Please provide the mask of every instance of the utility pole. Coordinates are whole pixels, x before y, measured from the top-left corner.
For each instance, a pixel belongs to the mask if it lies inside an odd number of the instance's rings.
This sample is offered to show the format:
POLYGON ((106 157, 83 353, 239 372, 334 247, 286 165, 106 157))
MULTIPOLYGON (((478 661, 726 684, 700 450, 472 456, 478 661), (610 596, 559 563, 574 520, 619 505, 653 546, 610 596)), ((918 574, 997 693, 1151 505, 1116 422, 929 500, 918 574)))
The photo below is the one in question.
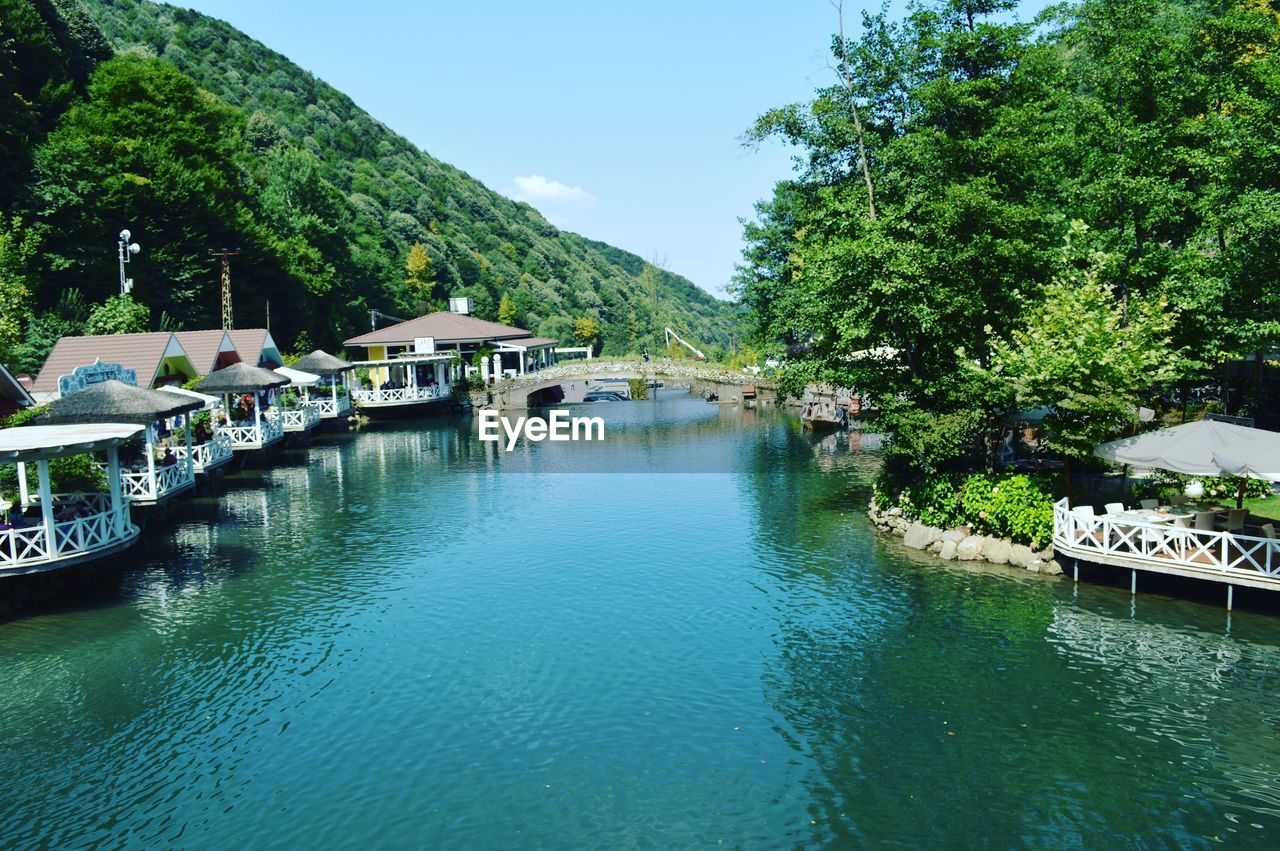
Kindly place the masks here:
POLYGON ((220 258, 221 264, 221 312, 222 330, 227 331, 231 330, 233 325, 230 283, 230 257, 240 255, 240 249, 231 250, 224 248, 219 251, 210 249, 209 256, 220 258))

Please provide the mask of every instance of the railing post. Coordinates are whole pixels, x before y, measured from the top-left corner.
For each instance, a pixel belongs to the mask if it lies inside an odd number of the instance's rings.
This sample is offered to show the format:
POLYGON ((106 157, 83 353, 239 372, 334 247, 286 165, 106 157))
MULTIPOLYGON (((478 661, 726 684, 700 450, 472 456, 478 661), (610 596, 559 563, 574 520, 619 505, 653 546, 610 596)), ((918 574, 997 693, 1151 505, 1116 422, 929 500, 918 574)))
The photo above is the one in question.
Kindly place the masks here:
POLYGON ((107 450, 108 469, 107 473, 108 479, 108 488, 110 496, 110 507, 113 513, 112 525, 114 533, 119 534, 123 532, 120 514, 120 508, 122 504, 121 483, 121 475, 118 446, 111 446, 107 450))
POLYGON ((58 549, 53 509, 49 465, 48 460, 42 459, 37 461, 38 483, 38 493, 41 505, 42 518, 45 528, 47 539, 47 555, 50 561, 57 558, 58 549))
POLYGON ((154 450, 152 435, 153 423, 146 426, 146 434, 145 441, 147 457, 147 473, 149 489, 149 494, 153 499, 159 497, 159 488, 156 476, 154 450))

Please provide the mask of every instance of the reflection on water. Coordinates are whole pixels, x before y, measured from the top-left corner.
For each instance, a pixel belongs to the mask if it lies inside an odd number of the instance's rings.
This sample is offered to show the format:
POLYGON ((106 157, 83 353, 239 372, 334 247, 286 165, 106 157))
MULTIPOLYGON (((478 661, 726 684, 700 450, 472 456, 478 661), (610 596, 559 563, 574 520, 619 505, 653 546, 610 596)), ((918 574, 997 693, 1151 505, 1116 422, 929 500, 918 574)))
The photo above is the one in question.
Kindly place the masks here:
POLYGON ((1150 596, 1133 612, 1128 595, 1106 588, 944 565, 877 538, 862 513, 878 461, 840 435, 808 436, 790 416, 673 398, 585 407, 609 420, 605 445, 524 444, 513 454, 477 441, 466 418, 377 425, 356 434, 322 438, 268 470, 230 474, 213 494, 180 504, 168 529, 154 529, 120 574, 0 628, 0 659, 8 676, 0 698, 0 832, 14 845, 357 845, 430 846, 953 845, 1109 847, 1117 844, 1274 846, 1280 828, 1278 671, 1280 628, 1272 618, 1217 610, 1150 596), (668 474, 642 472, 657 457, 668 474))

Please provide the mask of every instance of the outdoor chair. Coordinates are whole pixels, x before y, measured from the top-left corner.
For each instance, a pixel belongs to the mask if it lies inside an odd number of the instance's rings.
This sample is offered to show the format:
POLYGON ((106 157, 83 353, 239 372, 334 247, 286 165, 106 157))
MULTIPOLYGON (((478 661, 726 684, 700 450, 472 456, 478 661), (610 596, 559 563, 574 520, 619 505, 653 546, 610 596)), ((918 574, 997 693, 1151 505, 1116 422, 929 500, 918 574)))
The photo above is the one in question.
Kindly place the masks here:
POLYGON ((1099 543, 1102 543, 1102 533, 1092 529, 1095 516, 1094 508, 1090 505, 1071 507, 1071 512, 1084 528, 1080 528, 1076 533, 1076 540, 1080 541, 1087 537, 1091 537, 1099 543))
POLYGON ((1170 504, 1173 506, 1183 506, 1188 504, 1190 500, 1185 494, 1176 494, 1170 497, 1170 504))
POLYGON ((1124 504, 1119 502, 1107 503, 1105 507, 1106 514, 1122 514, 1125 510, 1124 504))
POLYGON ((1142 499, 1140 503, 1141 508, 1147 510, 1156 510, 1159 506, 1159 501, 1155 499, 1142 499))
POLYGON ((1267 523, 1260 527, 1264 537, 1272 540, 1276 540, 1276 531, 1274 525, 1275 524, 1267 523))
POLYGON ((1231 509, 1223 525, 1223 531, 1232 532, 1242 532, 1248 515, 1248 509, 1231 509))
POLYGON ((1216 513, 1209 511, 1204 511, 1195 513, 1194 523, 1196 531, 1215 531, 1216 519, 1216 513))

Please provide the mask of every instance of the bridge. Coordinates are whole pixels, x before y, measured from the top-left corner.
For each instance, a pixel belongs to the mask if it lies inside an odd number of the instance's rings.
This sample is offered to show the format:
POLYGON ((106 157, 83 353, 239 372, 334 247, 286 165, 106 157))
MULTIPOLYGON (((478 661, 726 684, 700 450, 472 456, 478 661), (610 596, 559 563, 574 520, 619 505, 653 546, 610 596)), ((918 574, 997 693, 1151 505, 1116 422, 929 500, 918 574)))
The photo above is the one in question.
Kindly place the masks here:
POLYGON ((773 380, 706 364, 701 362, 661 359, 646 362, 638 359, 590 359, 563 363, 521 376, 505 379, 489 387, 483 403, 500 410, 537 407, 545 403, 545 391, 575 381, 613 379, 662 381, 667 386, 689 387, 692 392, 707 396, 713 394, 722 402, 742 402, 743 385, 755 387, 758 400, 776 401, 777 387, 773 380))

